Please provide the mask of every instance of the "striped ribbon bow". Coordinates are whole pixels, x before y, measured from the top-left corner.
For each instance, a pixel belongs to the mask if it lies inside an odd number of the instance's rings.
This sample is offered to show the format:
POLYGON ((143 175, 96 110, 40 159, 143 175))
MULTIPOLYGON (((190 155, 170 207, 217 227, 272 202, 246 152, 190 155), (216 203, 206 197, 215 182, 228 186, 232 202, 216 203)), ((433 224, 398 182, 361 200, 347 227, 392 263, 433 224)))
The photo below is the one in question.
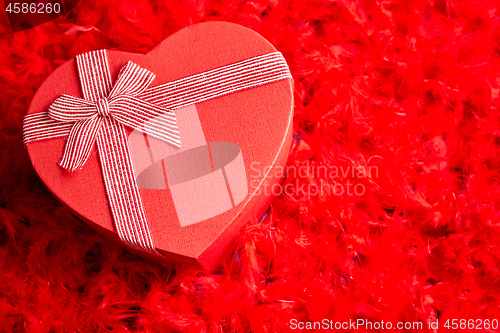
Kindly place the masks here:
MULTIPOLYGON (((103 128, 105 119, 109 117, 117 122, 112 122, 111 128, 118 130, 118 123, 131 127, 149 135, 165 141, 176 147, 180 147, 180 139, 173 111, 136 97, 147 89, 156 76, 152 73, 129 61, 121 70, 113 87, 107 97, 102 97, 107 92, 94 90, 87 80, 82 82, 82 89, 87 92, 83 95, 90 96, 90 100, 70 96, 65 94, 55 100, 48 108, 48 116, 55 121, 74 123, 67 138, 64 153, 59 165, 68 171, 74 171, 82 167, 90 155, 97 136, 103 128), (161 115, 166 122, 151 121, 161 115), (147 128, 144 124, 148 124, 147 128)), ((109 89, 110 82, 104 82, 109 89)))
POLYGON ((27 115, 24 120, 23 137, 25 145, 42 140, 66 137, 66 142, 64 152, 59 165, 69 172, 74 171, 84 166, 96 142, 106 191, 117 233, 124 242, 134 248, 157 254, 134 174, 125 126, 131 127, 146 134, 164 141, 176 147, 180 147, 181 143, 173 110, 247 89, 282 80, 292 78, 285 60, 279 52, 266 54, 153 87, 149 87, 154 79, 154 74, 129 61, 121 70, 116 81, 112 83, 105 49, 77 55, 76 62, 84 99, 62 94, 49 107, 47 112, 39 112, 27 115))

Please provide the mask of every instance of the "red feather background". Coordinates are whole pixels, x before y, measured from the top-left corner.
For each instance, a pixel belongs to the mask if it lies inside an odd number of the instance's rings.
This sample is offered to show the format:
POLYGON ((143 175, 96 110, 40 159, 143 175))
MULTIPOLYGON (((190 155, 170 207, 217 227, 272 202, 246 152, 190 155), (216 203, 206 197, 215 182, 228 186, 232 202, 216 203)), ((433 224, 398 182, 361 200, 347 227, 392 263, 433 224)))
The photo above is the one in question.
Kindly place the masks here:
POLYGON ((67 16, 22 32, 10 33, 6 16, 0 16, 0 232, 0 332, 278 332, 291 330, 290 321, 357 320, 423 323, 423 331, 430 331, 427 321, 439 319, 441 331, 447 319, 500 319, 500 3, 496 1, 457 0, 413 1, 242 0, 204 1, 82 0, 67 16), (216 272, 207 274, 182 266, 165 267, 145 260, 102 238, 61 206, 39 180, 22 145, 22 119, 37 88, 56 67, 80 53, 102 48, 145 53, 178 29, 210 19, 229 21, 251 28, 269 40, 286 57, 295 80, 295 141, 287 165, 357 170, 355 174, 321 175, 290 175, 285 181, 290 193, 276 197, 266 218, 243 229, 233 247, 233 256, 225 258, 216 272), (321 184, 349 184, 363 184, 364 194, 312 193, 300 190, 321 184), (357 171, 371 167, 378 171, 367 177, 357 171))

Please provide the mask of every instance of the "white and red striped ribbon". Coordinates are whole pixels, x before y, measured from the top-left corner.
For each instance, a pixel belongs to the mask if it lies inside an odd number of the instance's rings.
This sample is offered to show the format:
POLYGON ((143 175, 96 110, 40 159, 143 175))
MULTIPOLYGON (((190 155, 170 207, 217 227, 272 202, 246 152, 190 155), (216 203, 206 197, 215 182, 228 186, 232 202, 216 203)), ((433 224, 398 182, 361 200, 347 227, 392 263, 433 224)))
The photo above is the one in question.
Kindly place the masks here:
POLYGON ((48 112, 41 112, 28 115, 24 118, 23 137, 25 145, 37 141, 63 137, 67 138, 63 155, 59 165, 69 171, 74 171, 82 167, 88 158, 96 141, 108 199, 117 232, 120 238, 132 247, 157 254, 146 217, 133 170, 126 134, 125 126, 129 126, 151 136, 165 141, 180 148, 180 139, 174 114, 169 111, 189 105, 221 97, 225 95, 271 83, 292 78, 285 60, 279 52, 269 53, 150 88, 154 74, 129 61, 121 70, 115 83, 112 85, 105 49, 76 56, 76 61, 84 99, 66 95, 61 96, 49 106, 48 112), (161 114, 161 122, 157 120, 161 114))

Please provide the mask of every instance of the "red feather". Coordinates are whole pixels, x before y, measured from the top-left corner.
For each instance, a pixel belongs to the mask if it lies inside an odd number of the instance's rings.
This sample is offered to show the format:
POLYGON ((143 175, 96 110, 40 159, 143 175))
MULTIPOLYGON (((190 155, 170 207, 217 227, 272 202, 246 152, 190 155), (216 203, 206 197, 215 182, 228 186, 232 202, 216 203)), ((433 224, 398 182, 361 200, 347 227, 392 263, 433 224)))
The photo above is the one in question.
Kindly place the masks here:
POLYGON ((499 3, 495 1, 344 1, 312 0, 200 1, 83 0, 66 16, 23 32, 9 33, 7 17, 0 17, 0 172, 0 327, 2 332, 170 332, 269 332, 290 331, 292 322, 368 320, 374 322, 423 322, 423 330, 430 332, 427 322, 439 319, 441 330, 447 319, 500 319, 500 115, 499 108, 500 38, 499 3), (290 191, 276 198, 266 218, 243 229, 218 271, 207 275, 184 266, 165 267, 139 258, 97 235, 52 198, 32 168, 21 140, 22 119, 37 88, 56 67, 77 54, 102 47, 144 53, 178 29, 210 19, 230 21, 252 28, 273 43, 287 58, 295 81, 295 142, 287 166, 307 169, 305 176, 290 171, 284 184, 290 191), (317 192, 322 183, 328 187, 365 189, 362 195, 317 192), (315 173, 314 168, 332 173, 315 173))

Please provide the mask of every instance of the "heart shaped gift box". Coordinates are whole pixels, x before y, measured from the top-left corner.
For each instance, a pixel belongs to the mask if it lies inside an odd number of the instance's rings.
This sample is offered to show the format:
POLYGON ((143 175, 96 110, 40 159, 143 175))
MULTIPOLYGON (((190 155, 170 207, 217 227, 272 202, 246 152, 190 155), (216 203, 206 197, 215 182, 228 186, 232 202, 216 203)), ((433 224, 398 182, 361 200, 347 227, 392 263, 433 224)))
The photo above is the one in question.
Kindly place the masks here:
POLYGON ((220 22, 207 22, 188 27, 171 36, 145 55, 113 51, 96 51, 80 55, 57 68, 45 81, 34 96, 25 119, 24 138, 31 161, 37 173, 52 193, 64 204, 100 233, 137 251, 169 261, 198 265, 208 271, 214 268, 237 234, 242 225, 263 215, 268 207, 273 195, 279 193, 280 169, 285 165, 292 139, 292 80, 285 61, 272 45, 253 31, 235 24, 220 22))

